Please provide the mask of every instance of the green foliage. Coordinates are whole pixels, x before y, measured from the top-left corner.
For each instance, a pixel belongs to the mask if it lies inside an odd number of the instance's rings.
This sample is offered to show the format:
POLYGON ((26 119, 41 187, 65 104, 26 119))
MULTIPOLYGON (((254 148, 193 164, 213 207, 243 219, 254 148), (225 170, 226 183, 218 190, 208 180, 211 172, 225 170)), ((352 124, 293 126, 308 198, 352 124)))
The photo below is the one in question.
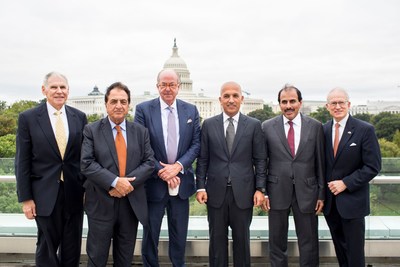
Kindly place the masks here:
POLYGON ((3 136, 9 134, 16 134, 17 126, 17 117, 4 114, 0 114, 0 126, 1 124, 0 131, 0 136, 3 136))
POLYGON ((192 195, 189 200, 190 206, 190 216, 206 216, 207 214, 207 208, 206 204, 202 204, 198 203, 198 202, 195 197, 196 194, 192 195))
POLYGON ((373 116, 372 114, 364 113, 359 113, 361 114, 357 114, 353 115, 353 117, 364 121, 367 122, 371 123, 371 120, 373 116))
POLYGON ((384 118, 383 118, 375 125, 376 131, 378 138, 384 138, 389 141, 392 141, 394 136, 395 132, 400 129, 400 114, 391 114, 392 115, 384 118))
POLYGON ((97 114, 90 114, 92 115, 87 115, 88 124, 89 123, 91 123, 99 120, 103 117, 101 115, 97 114))
POLYGON ((247 115, 251 117, 255 118, 261 121, 262 122, 268 119, 272 118, 276 116, 277 115, 273 112, 271 107, 267 105, 264 105, 263 109, 254 110, 254 111, 248 113, 247 115))
POLYGON ((395 143, 400 149, 400 132, 398 128, 395 132, 395 134, 393 136, 393 143, 395 143))
POLYGON ((312 112, 310 113, 310 117, 311 117, 319 121, 324 124, 325 123, 329 120, 331 119, 331 117, 329 111, 324 107, 320 107, 316 110, 318 111, 312 112))
POLYGON ((21 213, 21 207, 19 203, 18 203, 16 191, 16 183, 11 182, 5 183, 7 182, 0 182, 0 213, 21 213))
POLYGON ((391 142, 387 140, 384 138, 380 138, 378 141, 379 143, 382 157, 396 157, 400 156, 400 148, 393 142, 391 142))
POLYGON ((11 158, 15 157, 16 149, 16 135, 14 134, 6 134, 8 135, 0 136, 0 158, 11 158))

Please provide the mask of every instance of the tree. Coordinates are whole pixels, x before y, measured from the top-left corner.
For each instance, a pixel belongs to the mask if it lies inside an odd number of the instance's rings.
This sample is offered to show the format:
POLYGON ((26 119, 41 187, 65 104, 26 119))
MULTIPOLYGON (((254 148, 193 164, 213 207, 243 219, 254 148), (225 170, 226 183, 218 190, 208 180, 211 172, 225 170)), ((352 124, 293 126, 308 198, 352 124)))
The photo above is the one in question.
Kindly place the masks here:
POLYGON ((366 122, 369 122, 370 123, 373 116, 372 114, 366 113, 359 113, 361 114, 356 114, 352 116, 355 118, 357 118, 366 122))
POLYGON ((399 129, 397 129, 393 137, 393 141, 400 149, 400 133, 399 129))
POLYGON ((7 109, 7 102, 5 101, 0 101, 0 114, 5 110, 7 109))
POLYGON ((17 125, 15 116, 0 114, 0 126, 1 124, 0 131, 0 136, 3 136, 9 134, 14 134, 16 133, 17 125))
POLYGON ((264 105, 263 109, 258 109, 248 113, 247 115, 251 117, 255 118, 261 121, 262 122, 266 120, 276 116, 277 115, 273 112, 271 107, 267 105, 264 105))
POLYGON ((6 134, 8 135, 0 136, 0 158, 13 158, 15 157, 16 149, 16 135, 14 134, 6 134))
POLYGON ((400 129, 400 114, 391 114, 391 115, 384 117, 377 122, 375 126, 376 132, 378 138, 384 138, 389 141, 392 141, 394 136, 395 132, 400 129))
POLYGON ((92 115, 87 115, 88 124, 89 123, 91 123, 96 121, 102 118, 103 117, 98 114, 90 114, 92 115))
POLYGON ((400 155, 400 148, 394 143, 387 140, 383 138, 380 138, 378 141, 379 143, 382 157, 399 157, 400 155))
POLYGON ((322 123, 326 123, 329 119, 330 121, 331 117, 329 111, 324 107, 319 107, 315 112, 311 112, 310 114, 310 118, 311 117, 321 122, 322 123))

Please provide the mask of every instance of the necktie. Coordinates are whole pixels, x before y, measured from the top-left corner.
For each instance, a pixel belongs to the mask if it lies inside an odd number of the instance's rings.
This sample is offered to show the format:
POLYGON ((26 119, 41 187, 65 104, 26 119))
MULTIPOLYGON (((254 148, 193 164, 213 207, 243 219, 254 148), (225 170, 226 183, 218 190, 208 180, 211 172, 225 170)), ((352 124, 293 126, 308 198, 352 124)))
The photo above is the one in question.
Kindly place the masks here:
POLYGON ((226 130, 226 141, 229 153, 231 154, 232 150, 233 143, 235 135, 235 131, 233 123, 233 118, 231 117, 229 118, 228 119, 229 123, 226 130))
POLYGON ((117 134, 115 140, 115 144, 117 153, 119 168, 119 176, 121 177, 125 177, 126 167, 127 150, 125 140, 122 133, 121 128, 119 125, 116 125, 115 128, 117 130, 117 134))
POLYGON ((340 124, 338 123, 335 124, 335 129, 334 144, 333 149, 334 157, 336 157, 336 155, 339 143, 339 130, 340 124))
POLYGON ((171 107, 166 108, 169 109, 167 127, 167 155, 168 163, 170 164, 175 163, 177 155, 177 140, 176 123, 173 108, 171 107))
MULTIPOLYGON (((67 144, 67 139, 64 125, 63 121, 61 117, 61 111, 57 111, 53 114, 56 115, 55 134, 56 140, 62 159, 64 159, 64 156, 67 144)), ((64 181, 63 174, 63 172, 61 172, 60 180, 63 181, 64 181)))
POLYGON ((288 142, 291 153, 293 158, 295 157, 295 147, 294 132, 293 123, 292 121, 288 121, 289 126, 290 126, 287 137, 288 142))

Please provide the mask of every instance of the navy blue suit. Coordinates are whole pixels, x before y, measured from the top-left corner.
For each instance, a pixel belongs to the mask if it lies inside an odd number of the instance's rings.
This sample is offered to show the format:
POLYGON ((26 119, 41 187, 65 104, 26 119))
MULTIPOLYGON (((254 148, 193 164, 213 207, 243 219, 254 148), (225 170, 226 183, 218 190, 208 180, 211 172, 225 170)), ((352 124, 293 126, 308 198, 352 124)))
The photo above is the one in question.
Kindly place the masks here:
POLYGON ((38 227, 38 238, 36 254, 36 265, 41 266, 78 266, 79 262, 83 216, 83 196, 84 190, 82 186, 83 181, 80 171, 80 158, 83 129, 87 121, 85 114, 77 109, 67 106, 65 108, 69 131, 68 142, 63 159, 60 153, 48 113, 47 105, 44 103, 35 108, 25 111, 19 115, 16 144, 15 171, 17 183, 18 201, 34 200, 37 214, 35 219, 38 227), (64 182, 60 182, 61 170, 63 174, 64 182))
POLYGON ((146 188, 149 212, 149 226, 144 228, 142 251, 143 262, 145 266, 158 266, 158 244, 161 225, 165 210, 167 208, 169 236, 169 253, 171 261, 174 266, 184 266, 184 260, 187 232, 189 212, 189 197, 195 193, 195 184, 192 164, 198 155, 200 148, 200 131, 199 114, 195 106, 176 98, 176 103, 179 122, 179 141, 176 161, 180 162, 184 168, 183 173, 178 174, 181 181, 178 196, 173 197, 169 196, 167 183, 158 177, 158 171, 163 168, 159 162, 168 163, 164 140, 162 124, 160 102, 160 98, 152 99, 136 106, 135 122, 139 123, 148 128, 150 136, 150 142, 154 152, 155 160, 155 169, 151 178, 146 181, 146 188))
POLYGON ((327 189, 324 210, 325 217, 329 226, 340 266, 354 267, 361 266, 365 266, 364 246, 365 238, 365 218, 370 212, 369 183, 379 172, 381 168, 381 157, 379 144, 373 126, 365 122, 349 116, 348 120, 345 126, 342 137, 339 144, 336 157, 333 155, 332 132, 332 120, 323 125, 326 144, 326 176, 327 182, 335 180, 342 180, 348 189, 335 196, 327 189))

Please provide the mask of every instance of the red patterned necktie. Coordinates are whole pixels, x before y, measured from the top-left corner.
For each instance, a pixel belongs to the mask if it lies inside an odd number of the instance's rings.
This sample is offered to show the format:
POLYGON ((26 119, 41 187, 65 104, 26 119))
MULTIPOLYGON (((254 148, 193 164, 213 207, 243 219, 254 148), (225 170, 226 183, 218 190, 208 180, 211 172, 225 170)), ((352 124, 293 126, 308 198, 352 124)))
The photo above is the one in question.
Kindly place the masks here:
POLYGON ((290 126, 287 137, 288 142, 291 152, 293 159, 295 156, 295 147, 294 132, 293 123, 292 121, 288 121, 288 123, 290 126))

